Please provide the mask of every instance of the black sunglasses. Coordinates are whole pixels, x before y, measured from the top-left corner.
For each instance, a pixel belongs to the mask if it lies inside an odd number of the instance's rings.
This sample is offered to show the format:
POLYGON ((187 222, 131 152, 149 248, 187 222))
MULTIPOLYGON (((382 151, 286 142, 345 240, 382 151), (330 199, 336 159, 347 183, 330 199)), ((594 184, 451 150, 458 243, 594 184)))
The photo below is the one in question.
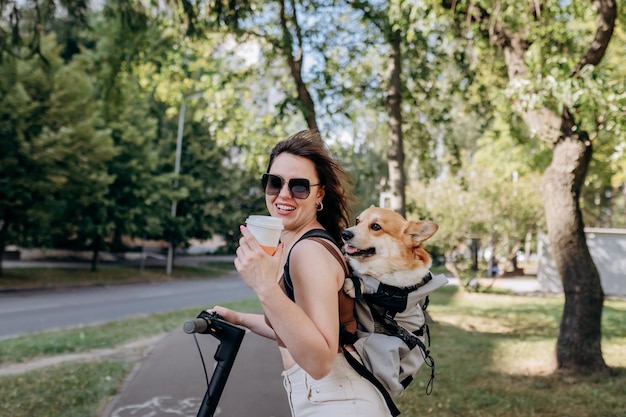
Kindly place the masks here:
MULTIPOLYGON (((309 197, 310 193, 310 187, 322 185, 320 184, 310 184, 309 179, 299 178, 293 178, 288 181, 288 187, 292 197, 299 199, 305 199, 309 197)), ((280 192, 284 184, 284 179, 274 174, 265 173, 262 177, 262 188, 267 195, 278 195, 280 192)))

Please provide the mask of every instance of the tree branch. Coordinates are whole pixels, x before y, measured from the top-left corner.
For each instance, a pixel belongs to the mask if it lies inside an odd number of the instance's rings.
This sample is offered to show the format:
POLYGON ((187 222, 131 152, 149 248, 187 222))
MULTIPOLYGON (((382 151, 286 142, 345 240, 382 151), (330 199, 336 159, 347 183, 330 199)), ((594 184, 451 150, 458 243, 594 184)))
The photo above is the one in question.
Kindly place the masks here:
POLYGON ((574 77, 587 65, 597 65, 601 60, 605 53, 614 30, 617 13, 617 6, 615 0, 591 0, 598 13, 596 24, 597 27, 595 36, 589 48, 578 64, 572 72, 571 76, 574 77))

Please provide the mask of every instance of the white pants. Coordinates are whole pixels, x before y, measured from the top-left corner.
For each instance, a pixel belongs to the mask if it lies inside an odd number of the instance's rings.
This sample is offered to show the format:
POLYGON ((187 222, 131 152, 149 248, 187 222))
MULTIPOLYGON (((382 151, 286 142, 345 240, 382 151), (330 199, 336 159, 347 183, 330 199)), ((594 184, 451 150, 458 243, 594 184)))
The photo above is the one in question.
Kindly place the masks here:
POLYGON ((331 371, 327 376, 319 380, 315 380, 309 375, 297 364, 282 373, 284 386, 288 397, 293 417, 391 417, 390 413, 382 395, 371 383, 357 373, 347 362, 342 353, 338 353, 331 371))

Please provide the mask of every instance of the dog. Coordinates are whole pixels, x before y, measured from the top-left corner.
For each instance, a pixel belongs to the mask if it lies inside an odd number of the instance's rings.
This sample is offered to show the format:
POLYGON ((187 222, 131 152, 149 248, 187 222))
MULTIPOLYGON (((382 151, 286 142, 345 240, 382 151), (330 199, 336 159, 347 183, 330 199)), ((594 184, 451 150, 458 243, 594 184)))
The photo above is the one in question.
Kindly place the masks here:
POLYGON ((343 292, 355 299, 354 312, 358 324, 356 341, 352 345, 360 361, 383 386, 392 397, 400 397, 424 362, 431 368, 431 382, 434 377, 434 364, 424 337, 428 333, 424 312, 427 304, 424 300, 432 292, 449 281, 443 274, 433 276, 430 271, 432 257, 424 248, 424 242, 433 236, 440 227, 435 222, 426 220, 416 221, 407 220, 392 210, 371 206, 358 215, 355 226, 345 229, 341 235, 344 245, 344 255, 351 269, 351 275, 344 281, 343 292))
MULTIPOLYGON (((423 248, 423 243, 437 232, 439 226, 433 221, 411 221, 407 220, 399 214, 389 209, 371 206, 360 214, 357 218, 355 226, 345 229, 342 233, 345 255, 349 264, 358 275, 372 277, 386 285, 402 288, 419 285, 427 275, 432 264, 431 255, 423 248)), ((354 299, 357 291, 352 280, 345 280, 344 291, 354 299)))
POLYGON ((362 363, 376 378, 392 397, 400 396, 423 364, 428 363, 431 368, 431 382, 434 377, 434 364, 424 336, 428 334, 424 311, 427 305, 426 298, 430 293, 448 282, 443 274, 433 276, 430 271, 432 257, 424 248, 423 243, 437 232, 439 227, 434 221, 410 221, 392 210, 371 206, 358 216, 355 226, 345 229, 341 236, 344 243, 344 255, 352 271, 344 282, 343 291, 350 297, 355 299, 354 311, 358 326, 356 340, 352 345, 362 363))

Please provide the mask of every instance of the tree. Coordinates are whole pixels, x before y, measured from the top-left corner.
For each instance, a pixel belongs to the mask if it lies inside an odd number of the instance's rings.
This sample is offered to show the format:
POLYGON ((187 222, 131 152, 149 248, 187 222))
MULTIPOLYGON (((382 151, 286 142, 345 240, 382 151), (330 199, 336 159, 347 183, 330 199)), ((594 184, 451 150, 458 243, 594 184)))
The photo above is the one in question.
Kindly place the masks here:
POLYGON ((283 109, 293 105, 302 115, 309 129, 319 129, 316 114, 314 100, 304 79, 303 70, 305 55, 306 34, 301 25, 300 14, 308 8, 300 2, 294 1, 277 0, 270 2, 243 1, 239 2, 215 2, 209 7, 198 7, 190 4, 185 11, 189 22, 193 24, 194 32, 204 31, 216 33, 225 30, 237 37, 238 41, 245 42, 253 40, 270 46, 269 54, 266 65, 275 65, 275 56, 283 60, 289 70, 289 75, 293 84, 293 89, 286 89, 281 107, 283 109))
MULTIPOLYGON (((404 215, 414 210, 414 203, 407 195, 407 186, 412 181, 425 181, 439 174, 442 164, 438 164, 436 152, 440 144, 446 146, 453 153, 466 135, 450 140, 451 135, 445 135, 444 131, 455 124, 455 110, 463 95, 463 86, 468 84, 471 73, 460 48, 451 41, 445 30, 449 23, 442 18, 437 9, 424 3, 391 0, 383 2, 350 1, 346 3, 359 13, 363 26, 362 31, 352 36, 366 49, 359 55, 352 52, 353 64, 347 64, 348 68, 365 66, 364 70, 352 69, 353 77, 347 85, 356 89, 358 94, 362 88, 372 89, 374 98, 366 103, 385 115, 388 125, 384 131, 388 138, 386 150, 388 177, 386 189, 392 192, 391 208, 404 215)), ((337 71, 345 71, 345 67, 338 67, 337 71)), ((343 93, 352 93, 347 87, 343 93)))
POLYGON ((406 34, 401 28, 401 22, 395 20, 403 14, 394 15, 392 2, 384 2, 378 5, 373 2, 348 1, 353 8, 361 13, 361 18, 366 24, 379 31, 379 35, 384 41, 388 54, 385 72, 385 79, 380 87, 386 89, 385 95, 387 110, 389 139, 387 148, 388 184, 393 196, 391 200, 391 209, 404 216, 406 215, 406 189, 405 156, 403 138, 402 100, 404 91, 404 86, 402 70, 403 54, 402 49, 406 34))
MULTIPOLYGON (((0 107, 2 140, 2 184, 0 198, 0 216, 2 220, 2 251, 7 238, 23 245, 49 243, 51 225, 61 233, 74 233, 65 223, 56 222, 63 213, 82 218, 92 215, 99 217, 92 209, 93 203, 98 201, 112 180, 104 168, 106 162, 115 154, 109 131, 102 126, 91 82, 77 63, 65 66, 58 53, 54 35, 45 35, 40 42, 40 53, 45 59, 33 54, 27 59, 16 58, 5 52, 1 62, 3 103, 0 107)), ((22 56, 21 49, 14 56, 22 56)))
POLYGON ((543 174, 542 192, 551 251, 564 286, 565 303, 557 345, 557 370, 579 373, 604 372, 609 370, 601 354, 601 317, 604 296, 597 270, 589 253, 584 234, 584 225, 579 202, 581 191, 592 155, 592 139, 588 129, 594 126, 599 129, 593 108, 601 103, 590 104, 586 92, 605 76, 600 65, 612 35, 617 11, 616 3, 612 0, 599 0, 592 3, 597 13, 595 33, 584 25, 572 26, 569 16, 583 16, 589 9, 576 3, 547 2, 526 4, 522 3, 487 3, 443 2, 444 6, 451 9, 465 21, 475 22, 474 35, 483 37, 499 48, 509 82, 510 96, 529 130, 543 140, 553 153, 552 161, 543 174), (588 43, 583 45, 580 39, 587 39, 588 43), (545 36, 546 32, 560 36, 545 36))
POLYGON ((484 249, 490 247, 493 252, 510 252, 530 233, 536 233, 543 225, 543 214, 539 191, 540 175, 537 168, 545 165, 545 152, 537 152, 534 164, 528 158, 536 144, 520 142, 506 124, 499 120, 478 142, 478 149, 465 159, 456 172, 443 175, 427 184, 413 185, 409 191, 420 204, 418 212, 421 218, 433 219, 441 226, 432 241, 446 254, 446 266, 465 286, 472 287, 476 278, 471 251, 473 241, 479 242, 484 249))

